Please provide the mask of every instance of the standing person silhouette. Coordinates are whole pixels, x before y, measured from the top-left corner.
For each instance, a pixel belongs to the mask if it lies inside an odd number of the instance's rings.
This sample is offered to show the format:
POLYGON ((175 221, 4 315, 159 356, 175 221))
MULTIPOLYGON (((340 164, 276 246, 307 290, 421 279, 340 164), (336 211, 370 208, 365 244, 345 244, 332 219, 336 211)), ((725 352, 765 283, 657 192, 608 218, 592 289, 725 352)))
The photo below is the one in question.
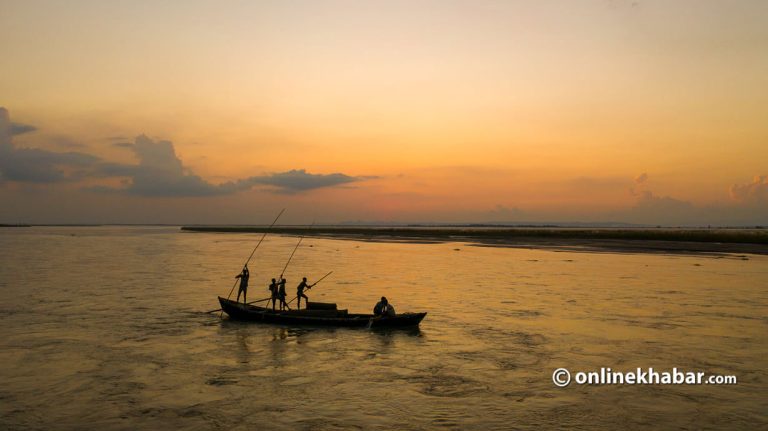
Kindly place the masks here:
POLYGON ((288 308, 288 305, 285 300, 286 298, 286 292, 285 288, 286 284, 286 280, 285 278, 281 278, 280 282, 278 283, 279 287, 278 292, 278 297, 280 301, 280 309, 283 310, 288 308))
POLYGON ((275 310, 276 302, 278 298, 278 282, 277 284, 275 277, 274 279, 273 277, 272 282, 269 286, 269 289, 271 293, 271 299, 273 308, 273 312, 275 310))
POLYGON ((238 291, 237 300, 236 302, 239 302, 240 294, 243 294, 244 303, 248 302, 247 301, 247 292, 249 277, 249 271, 246 264, 242 271, 239 275, 234 278, 240 278, 240 283, 238 291))
POLYGON ((300 283, 297 287, 297 294, 298 304, 297 306, 299 310, 300 308, 301 298, 304 298, 308 306, 308 298, 304 293, 304 289, 311 289, 311 287, 315 285, 308 285, 307 282, 307 278, 303 277, 302 281, 300 283))

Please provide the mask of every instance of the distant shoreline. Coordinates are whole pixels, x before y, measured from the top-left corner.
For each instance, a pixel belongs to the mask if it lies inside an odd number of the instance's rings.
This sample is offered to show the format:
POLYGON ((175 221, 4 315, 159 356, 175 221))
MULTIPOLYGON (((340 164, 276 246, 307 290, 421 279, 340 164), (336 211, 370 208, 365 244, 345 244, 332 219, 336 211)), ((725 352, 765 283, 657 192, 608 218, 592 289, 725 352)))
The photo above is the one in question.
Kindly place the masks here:
POLYGON ((555 228, 433 227, 305 227, 276 227, 270 228, 254 226, 183 226, 180 230, 190 232, 227 233, 262 233, 266 231, 277 234, 299 235, 368 241, 425 243, 466 242, 479 246, 552 249, 557 250, 607 252, 704 253, 717 254, 733 254, 744 253, 768 255, 768 231, 761 229, 707 229, 635 228, 555 228))

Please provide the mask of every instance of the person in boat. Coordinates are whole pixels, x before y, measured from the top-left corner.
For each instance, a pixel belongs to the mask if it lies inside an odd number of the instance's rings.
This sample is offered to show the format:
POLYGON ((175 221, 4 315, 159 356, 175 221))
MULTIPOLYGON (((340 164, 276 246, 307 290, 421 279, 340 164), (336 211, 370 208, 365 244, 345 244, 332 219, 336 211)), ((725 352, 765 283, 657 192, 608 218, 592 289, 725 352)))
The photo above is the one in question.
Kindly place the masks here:
POLYGON ((271 299, 273 308, 273 312, 275 310, 276 304, 278 297, 279 290, 279 286, 275 278, 273 278, 271 284, 269 285, 269 289, 271 293, 271 299))
POLYGON ((373 310, 373 314, 376 316, 380 316, 382 315, 387 303, 387 299, 386 298, 382 296, 380 301, 376 303, 373 310))
POLYGON ((286 280, 285 278, 281 278, 280 282, 278 284, 279 288, 278 289, 278 298, 280 301, 280 310, 288 309, 288 305, 286 301, 285 302, 286 296, 286 289, 285 291, 286 284, 286 280))
POLYGON ((300 308, 301 298, 304 298, 306 303, 308 304, 308 297, 304 294, 304 289, 312 289, 310 288, 314 286, 314 284, 310 285, 307 284, 307 278, 303 277, 302 281, 300 283, 297 287, 297 294, 298 304, 297 306, 299 310, 300 308))
POLYGON ((243 294, 244 303, 248 302, 247 301, 247 290, 249 278, 249 271, 246 264, 241 273, 234 278, 240 278, 240 283, 237 298, 237 302, 239 302, 240 294, 243 294))
POLYGON ((378 317, 393 317, 396 315, 394 307, 388 303, 387 297, 381 297, 381 299, 375 306, 373 310, 373 314, 378 317))
POLYGON ((384 311, 384 316, 387 317, 395 317, 396 315, 395 309, 393 305, 389 303, 387 303, 387 304, 384 311))

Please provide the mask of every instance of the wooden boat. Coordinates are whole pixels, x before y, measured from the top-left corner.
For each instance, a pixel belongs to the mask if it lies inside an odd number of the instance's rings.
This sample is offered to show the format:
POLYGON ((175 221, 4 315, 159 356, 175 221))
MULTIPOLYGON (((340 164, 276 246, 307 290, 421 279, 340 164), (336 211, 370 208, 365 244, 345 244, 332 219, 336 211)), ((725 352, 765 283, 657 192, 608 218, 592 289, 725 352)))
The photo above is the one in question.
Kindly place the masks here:
POLYGON ((336 304, 320 303, 309 303, 307 309, 299 310, 274 311, 270 308, 244 304, 221 297, 218 297, 222 310, 234 319, 277 324, 323 326, 385 328, 408 327, 418 326, 427 313, 407 313, 399 314, 393 317, 378 317, 371 314, 356 314, 350 313, 346 310, 336 310, 336 304))

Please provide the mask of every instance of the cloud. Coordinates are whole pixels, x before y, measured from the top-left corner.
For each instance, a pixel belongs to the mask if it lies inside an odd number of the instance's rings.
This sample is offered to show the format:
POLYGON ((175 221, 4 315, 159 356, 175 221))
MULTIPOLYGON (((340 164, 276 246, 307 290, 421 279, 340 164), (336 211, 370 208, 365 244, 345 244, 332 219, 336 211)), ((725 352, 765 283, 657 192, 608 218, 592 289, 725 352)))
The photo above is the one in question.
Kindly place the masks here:
MULTIPOLYGON (((11 123, 6 108, 0 108, 0 181, 50 183, 81 180, 85 178, 125 178, 123 188, 99 185, 86 188, 91 191, 124 193, 142 196, 165 197, 192 197, 230 194, 260 186, 269 191, 290 194, 304 192, 320 188, 333 187, 376 177, 354 177, 341 173, 315 174, 299 169, 250 177, 220 184, 210 183, 185 167, 176 153, 172 142, 161 140, 155 141, 144 135, 137 136, 133 142, 116 142, 111 145, 133 151, 140 162, 133 165, 110 162, 93 155, 81 152, 57 152, 34 148, 18 148, 11 142, 14 135, 34 131, 36 127, 11 123)), ((77 146, 75 142, 67 146, 77 146)))
POLYGON ((669 196, 658 196, 650 191, 644 191, 640 193, 640 198, 637 205, 638 208, 643 208, 661 210, 668 212, 679 212, 690 211, 694 206, 692 203, 674 198, 669 196))
POLYGON ((625 177, 593 177, 581 176, 568 181, 568 185, 580 190, 624 190, 631 181, 625 177))
POLYGON ((629 190, 630 194, 637 197, 637 202, 635 206, 625 211, 621 211, 615 214, 616 219, 636 223, 666 225, 707 224, 711 215, 707 209, 697 206, 692 203, 669 196, 661 196, 648 189, 649 175, 644 172, 634 178, 634 184, 629 190))
POLYGON ((12 141, 12 137, 20 133, 36 130, 33 126, 18 125, 10 122, 8 112, 5 108, 0 108, 0 180, 39 183, 47 183, 76 180, 82 178, 91 169, 100 163, 101 159, 89 154, 78 152, 54 152, 46 150, 33 148, 17 148, 12 141))
POLYGON ((169 141, 154 141, 144 135, 135 138, 132 149, 139 159, 139 164, 132 176, 132 181, 126 192, 146 196, 207 196, 223 194, 227 191, 204 180, 184 167, 180 159, 176 156, 173 144, 169 141))
POLYGON ((114 145, 132 150, 139 160, 138 165, 127 165, 115 163, 105 163, 100 166, 99 173, 107 177, 128 177, 127 186, 122 188, 99 186, 91 187, 87 190, 102 192, 115 192, 152 197, 191 197, 210 196, 226 194, 235 191, 230 185, 215 185, 206 181, 183 166, 182 162, 176 154, 173 144, 169 141, 155 141, 144 135, 137 136, 133 143, 118 143, 114 145))
POLYGON ((520 209, 515 207, 511 208, 505 206, 501 204, 497 204, 493 209, 484 214, 483 220, 486 220, 492 222, 508 222, 517 218, 521 217, 522 213, 520 209))
POLYGON ((13 136, 22 134, 35 131, 38 129, 34 126, 17 123, 10 123, 10 134, 13 136))
POLYGON ((372 178, 376 177, 355 177, 340 173, 324 174, 312 174, 303 169, 298 169, 285 172, 261 176, 255 176, 236 182, 236 188, 249 188, 254 185, 262 185, 273 186, 277 192, 284 193, 296 193, 320 188, 336 186, 372 178))
MULTIPOLYGON (((336 186, 362 180, 363 178, 349 176, 341 173, 325 174, 311 174, 302 169, 251 177, 220 184, 213 184, 196 175, 183 165, 175 152, 173 144, 169 141, 155 141, 143 135, 137 137, 133 143, 120 145, 132 150, 140 160, 138 166, 130 167, 116 164, 102 168, 113 175, 130 177, 129 185, 123 189, 111 189, 136 195, 161 197, 185 197, 222 195, 247 190, 260 185, 269 186, 268 190, 291 194, 326 187, 336 186)), ((109 191, 109 189, 101 187, 93 190, 109 191)))
POLYGON ((648 174, 642 174, 634 180, 639 190, 629 189, 638 198, 635 206, 624 211, 617 212, 612 215, 615 219, 645 224, 675 226, 693 225, 700 226, 714 225, 725 226, 764 225, 768 222, 768 212, 761 210, 768 205, 768 175, 755 176, 751 183, 733 185, 730 189, 730 194, 734 202, 727 204, 722 203, 702 204, 697 204, 669 196, 661 196, 647 189, 648 174))
POLYGON ((637 189, 645 188, 645 185, 648 181, 649 177, 647 173, 642 173, 634 178, 634 185, 629 188, 630 195, 635 196, 643 196, 646 192, 637 189))
POLYGON ((637 203, 633 207, 606 215, 614 220, 626 222, 653 225, 675 225, 708 224, 710 219, 706 209, 698 207, 689 202, 668 196, 659 196, 648 190, 634 193, 638 198, 637 203))
POLYGON ((754 177, 751 183, 741 184, 734 184, 730 189, 730 194, 731 198, 738 202, 746 204, 768 204, 768 175, 760 175, 754 177))
POLYGON ((45 183, 78 180, 84 176, 88 168, 100 160, 96 156, 74 152, 59 153, 38 149, 19 149, 0 147, 0 174, 4 180, 12 181, 45 183))

